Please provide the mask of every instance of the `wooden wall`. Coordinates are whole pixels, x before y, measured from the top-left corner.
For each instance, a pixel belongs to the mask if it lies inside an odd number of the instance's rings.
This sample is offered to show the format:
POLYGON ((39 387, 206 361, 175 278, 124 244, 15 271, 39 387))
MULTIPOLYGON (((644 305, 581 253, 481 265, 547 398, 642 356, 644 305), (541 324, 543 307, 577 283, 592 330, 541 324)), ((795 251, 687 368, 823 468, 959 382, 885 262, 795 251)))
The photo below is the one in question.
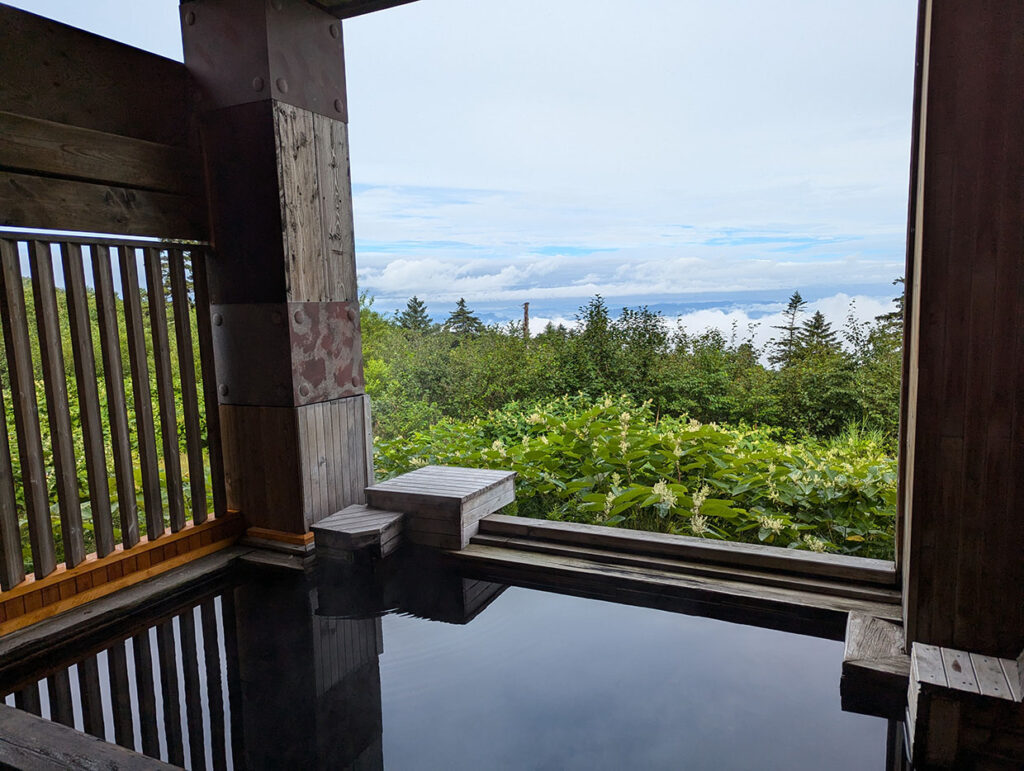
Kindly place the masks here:
POLYGON ((22 11, 0 5, 0 190, 0 225, 205 240, 207 228, 193 89, 188 71, 179 63, 22 11))
POLYGON ((903 543, 904 597, 907 640, 1003 656, 1016 656, 1024 646, 1024 139, 1024 5, 1017 0, 923 0, 924 30, 920 52, 922 73, 912 247, 908 275, 910 281, 905 448, 903 485, 905 526, 903 543))

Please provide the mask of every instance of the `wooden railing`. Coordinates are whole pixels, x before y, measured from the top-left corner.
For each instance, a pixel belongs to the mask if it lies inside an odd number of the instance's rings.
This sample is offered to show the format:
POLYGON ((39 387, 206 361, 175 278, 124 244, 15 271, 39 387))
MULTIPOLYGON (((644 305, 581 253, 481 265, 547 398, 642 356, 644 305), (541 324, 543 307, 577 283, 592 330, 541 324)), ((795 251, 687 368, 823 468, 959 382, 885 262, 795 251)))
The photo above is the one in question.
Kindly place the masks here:
POLYGON ((45 606, 65 603, 81 592, 97 592, 100 584, 126 579, 129 573, 152 570, 159 564, 232 535, 207 518, 226 514, 205 273, 205 247, 200 245, 58 237, 0 231, 0 296, 4 346, 0 453, 0 632, 9 630, 19 616, 24 623, 45 606), (136 553, 149 555, 130 564, 125 558, 136 553), (164 537, 172 548, 156 548, 164 537))

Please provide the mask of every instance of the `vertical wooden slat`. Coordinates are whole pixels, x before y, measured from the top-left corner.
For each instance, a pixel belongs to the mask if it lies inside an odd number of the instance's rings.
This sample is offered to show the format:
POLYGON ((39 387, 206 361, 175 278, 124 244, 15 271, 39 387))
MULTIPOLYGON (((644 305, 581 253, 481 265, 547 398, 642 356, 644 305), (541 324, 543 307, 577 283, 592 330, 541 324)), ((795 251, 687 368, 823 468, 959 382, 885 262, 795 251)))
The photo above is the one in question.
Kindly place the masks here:
POLYGON ((248 765, 245 758, 244 727, 244 707, 241 697, 241 680, 235 604, 232 592, 228 590, 221 598, 228 695, 230 710, 231 749, 234 768, 244 768, 248 765))
POLYGON ((163 707, 164 725, 169 761, 173 765, 184 766, 184 753, 181 720, 181 711, 177 671, 177 660, 172 622, 168 621, 156 626, 158 656, 160 671, 160 679, 163 698, 163 707))
POLYGON ((69 673, 67 668, 63 668, 49 675, 47 680, 50 708, 50 719, 61 724, 74 728, 74 713, 73 709, 69 673))
POLYGON ((77 664, 79 687, 82 704, 84 731, 89 734, 101 739, 105 739, 105 729, 98 662, 95 656, 90 656, 77 664))
POLYGON ((196 305, 196 319, 201 361, 205 410, 206 414, 207 439, 215 516, 223 516, 227 512, 224 482, 224 464, 213 350, 208 283, 206 264, 207 255, 199 249, 192 249, 191 254, 196 305))
POLYGON ((364 394, 361 400, 363 408, 363 424, 364 446, 366 469, 366 486, 372 486, 375 482, 375 477, 373 441, 372 411, 370 398, 368 394, 364 394))
POLYGON ((110 677, 110 688, 115 738, 117 744, 130 749, 134 749, 133 714, 130 695, 130 689, 125 642, 121 641, 110 647, 107 651, 107 658, 110 677))
POLYGON ((139 542, 138 516, 127 412, 117 310, 113 287, 110 252, 107 246, 91 246, 93 274, 95 283, 99 328, 111 439, 121 537, 124 547, 129 548, 139 542))
POLYGON ((3 282, 2 302, 0 306, 14 406, 14 414, 34 571, 36 578, 43 578, 56 568, 55 548, 49 508, 32 359, 19 258, 16 243, 0 239, 0 272, 3 282))
POLYGON ((49 430, 64 553, 64 561, 69 568, 77 565, 86 557, 73 437, 71 427, 60 327, 57 308, 51 251, 48 243, 33 240, 29 245, 29 257, 49 430))
POLYGON ((152 651, 149 634, 149 630, 145 630, 132 637, 136 683, 142 752, 151 757, 159 757, 159 731, 158 727, 154 676, 152 662, 152 651))
POLYGON ((200 420, 190 313, 190 306, 182 250, 172 248, 169 252, 169 267, 172 295, 172 305, 175 327, 185 429, 193 521, 198 524, 207 520, 207 506, 204 469, 200 429, 200 420))
POLYGON ((147 287, 148 308, 150 321, 163 450, 164 471, 171 531, 176 532, 184 528, 185 520, 175 402, 167 324, 167 319, 159 248, 145 248, 144 253, 144 263, 147 287))
POLYGON ((97 553, 101 557, 112 553, 115 545, 100 407, 91 323, 84 273, 81 245, 62 243, 61 250, 78 397, 79 410, 83 436, 83 451, 88 480, 90 508, 97 553))
POLYGON ((6 406, 0 388, 0 455, 0 589, 7 591, 24 580, 25 574, 15 488, 6 418, 6 406))
POLYGON ((164 533, 158 463, 153 412, 150 388, 147 350, 143 325, 139 281, 135 247, 118 247, 130 368, 132 377, 132 387, 146 523, 146 534, 151 541, 164 533))
POLYGON ((41 717, 42 712, 39 688, 39 683, 34 683, 15 693, 15 704, 16 708, 41 717))
POLYGON ((226 756, 224 710, 220 649, 218 638, 218 627, 214 599, 204 601, 200 608, 201 625, 203 636, 203 657, 205 666, 208 706, 210 721, 211 754, 215 771, 220 771, 227 768, 226 756))
POLYGON ((186 708, 186 720, 188 731, 190 756, 192 769, 205 767, 205 753, 201 693, 194 610, 190 608, 178 617, 180 634, 186 708))

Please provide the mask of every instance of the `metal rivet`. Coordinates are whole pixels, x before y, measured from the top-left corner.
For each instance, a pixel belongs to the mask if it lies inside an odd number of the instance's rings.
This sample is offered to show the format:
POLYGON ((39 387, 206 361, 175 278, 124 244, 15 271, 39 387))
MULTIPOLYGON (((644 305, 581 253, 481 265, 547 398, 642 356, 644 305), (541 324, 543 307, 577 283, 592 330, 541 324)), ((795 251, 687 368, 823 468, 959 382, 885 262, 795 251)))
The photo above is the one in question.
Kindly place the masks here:
POLYGON ((194 11, 188 11, 185 15, 184 19, 186 24, 190 26, 194 25, 196 17, 194 11))
POLYGON ((288 93, 288 84, 285 78, 280 78, 276 80, 276 86, 278 90, 282 93, 288 93))
POLYGON ((306 319, 304 314, 300 309, 294 312, 293 318, 296 324, 300 324, 300 325, 304 323, 306 319))
POLYGON ((306 384, 301 384, 299 387, 299 393, 304 399, 310 395, 311 391, 310 387, 306 384))
POLYGON ((331 37, 335 39, 339 38, 340 34, 340 26, 336 24, 330 24, 329 29, 331 37))
POLYGON ((225 384, 221 384, 218 389, 219 396, 226 397, 229 392, 229 387, 225 384))
POLYGON ((215 313, 212 318, 212 320, 215 326, 221 326, 223 323, 223 316, 219 313, 215 313))
POLYGON ((260 77, 256 76, 252 81, 252 86, 253 90, 259 92, 264 88, 264 80, 260 77))
POLYGON ((335 99, 333 104, 336 111, 340 113, 344 113, 344 101, 340 99, 335 99))
POLYGON ((282 321, 282 316, 280 312, 274 311, 271 315, 271 320, 274 325, 280 325, 282 321))

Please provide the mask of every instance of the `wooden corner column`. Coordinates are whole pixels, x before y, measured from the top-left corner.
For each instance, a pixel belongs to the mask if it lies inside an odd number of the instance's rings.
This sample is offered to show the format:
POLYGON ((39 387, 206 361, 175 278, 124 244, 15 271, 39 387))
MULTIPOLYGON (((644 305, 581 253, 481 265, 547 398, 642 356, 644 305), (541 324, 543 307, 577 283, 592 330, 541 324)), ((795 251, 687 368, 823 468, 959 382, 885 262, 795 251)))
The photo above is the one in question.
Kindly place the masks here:
POLYGON ((920 95, 908 284, 911 288, 906 371, 903 570, 906 641, 966 650, 985 655, 1016 658, 1024 647, 1024 140, 1024 5, 1018 0, 921 0, 920 95))
POLYGON ((202 136, 214 247, 208 269, 215 365, 223 435, 228 506, 241 510, 249 526, 271 533, 307 535, 310 524, 351 504, 364 502, 363 489, 373 481, 369 404, 364 389, 355 266, 347 130, 347 109, 341 23, 327 12, 303 0, 185 0, 180 7, 186 64, 201 91, 202 136))

